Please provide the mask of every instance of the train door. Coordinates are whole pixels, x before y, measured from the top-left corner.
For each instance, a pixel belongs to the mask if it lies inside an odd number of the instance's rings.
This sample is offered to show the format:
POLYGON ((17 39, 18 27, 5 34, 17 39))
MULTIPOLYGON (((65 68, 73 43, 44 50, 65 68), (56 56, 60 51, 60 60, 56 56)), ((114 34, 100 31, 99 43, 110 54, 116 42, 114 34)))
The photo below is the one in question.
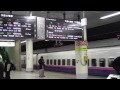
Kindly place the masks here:
POLYGON ((113 62, 115 58, 108 58, 108 66, 111 67, 112 67, 112 62, 113 62))
POLYGON ((99 61, 99 66, 101 67, 105 67, 105 58, 100 58, 99 61))

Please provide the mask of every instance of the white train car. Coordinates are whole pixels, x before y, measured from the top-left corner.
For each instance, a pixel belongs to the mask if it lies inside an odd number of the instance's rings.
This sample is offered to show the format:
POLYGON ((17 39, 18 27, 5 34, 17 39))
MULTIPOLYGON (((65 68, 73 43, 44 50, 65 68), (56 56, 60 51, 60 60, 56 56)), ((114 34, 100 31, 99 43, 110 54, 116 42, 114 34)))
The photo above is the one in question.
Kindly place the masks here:
POLYGON ((47 53, 43 55, 44 54, 39 54, 39 56, 42 56, 46 58, 44 58, 45 60, 45 64, 48 65, 60 65, 61 66, 62 65, 69 66, 67 65, 72 66, 71 60, 73 60, 74 59, 75 61, 75 52, 73 51, 65 51, 63 52, 59 52, 47 53), (67 61, 68 59, 68 63, 67 61))
MULTIPOLYGON (((100 67, 100 60, 101 62, 104 61, 105 66, 103 67, 109 67, 111 63, 110 62, 114 60, 116 57, 120 56, 120 47, 107 47, 105 48, 98 48, 90 49, 88 50, 89 62, 89 66, 95 66, 100 67)), ((47 64, 50 65, 54 65, 54 61, 56 61, 56 65, 62 65, 62 62, 63 62, 63 65, 67 66, 68 65, 73 66, 74 64, 73 65, 75 58, 75 51, 73 50, 71 51, 66 51, 56 52, 50 53, 38 54, 38 56, 37 63, 38 61, 38 60, 42 55, 44 58, 46 66, 47 64), (69 62, 67 65, 67 61, 69 62), (57 62, 60 61, 60 63, 57 62), (65 62, 65 65, 64 63, 65 62)))
MULTIPOLYGON (((88 66, 89 64, 89 69, 91 70, 92 67, 93 71, 91 71, 93 73, 94 71, 96 72, 95 73, 99 71, 102 70, 104 70, 105 74, 107 70, 108 72, 109 70, 109 73, 113 72, 114 74, 114 70, 111 65, 112 61, 119 56, 120 56, 120 47, 118 46, 114 47, 110 47, 100 48, 89 49, 88 52, 89 61, 88 66), (98 69, 98 71, 96 71, 95 70, 97 70, 98 69)), ((64 69, 63 71, 62 69, 62 71, 67 72, 65 71, 64 71, 66 67, 71 67, 72 69, 75 68, 75 51, 73 50, 71 51, 67 51, 55 52, 49 53, 35 54, 33 55, 34 59, 33 58, 34 62, 34 65, 38 65, 38 61, 41 56, 43 56, 43 58, 44 58, 47 69, 50 70, 48 69, 54 66, 54 68, 53 72, 59 65, 59 70, 61 68, 64 69), (63 68, 63 65, 65 67, 63 68)), ((21 58, 22 61, 24 59, 25 61, 25 55, 22 55, 21 58)), ((51 71, 53 70, 51 69, 50 69, 51 71)), ((98 75, 98 74, 94 74, 97 75, 98 75)), ((102 75, 101 73, 100 75, 102 75)), ((104 74, 103 76, 105 76, 104 74)))

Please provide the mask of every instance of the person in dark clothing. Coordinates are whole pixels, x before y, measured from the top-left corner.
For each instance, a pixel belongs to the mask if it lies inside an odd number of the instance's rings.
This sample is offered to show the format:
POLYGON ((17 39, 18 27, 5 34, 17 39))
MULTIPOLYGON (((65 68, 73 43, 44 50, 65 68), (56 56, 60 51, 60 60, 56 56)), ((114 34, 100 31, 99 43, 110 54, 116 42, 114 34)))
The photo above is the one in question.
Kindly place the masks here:
POLYGON ((120 57, 118 57, 113 61, 112 66, 116 71, 119 76, 120 74, 120 57))
POLYGON ((7 62, 5 62, 5 79, 10 79, 10 75, 11 67, 10 69, 11 65, 11 64, 7 62))
POLYGON ((10 76, 10 72, 13 70, 15 70, 15 67, 13 63, 6 61, 5 64, 5 70, 4 68, 5 72, 5 79, 11 79, 10 76))
POLYGON ((41 55, 41 58, 39 60, 39 77, 45 77, 44 74, 44 70, 45 66, 43 57, 41 55))
POLYGON ((4 63, 1 53, 0 56, 0 79, 4 79, 4 64, 2 63, 4 63))
POLYGON ((0 79, 4 79, 4 75, 3 77, 4 71, 4 67, 3 63, 0 62, 0 79))

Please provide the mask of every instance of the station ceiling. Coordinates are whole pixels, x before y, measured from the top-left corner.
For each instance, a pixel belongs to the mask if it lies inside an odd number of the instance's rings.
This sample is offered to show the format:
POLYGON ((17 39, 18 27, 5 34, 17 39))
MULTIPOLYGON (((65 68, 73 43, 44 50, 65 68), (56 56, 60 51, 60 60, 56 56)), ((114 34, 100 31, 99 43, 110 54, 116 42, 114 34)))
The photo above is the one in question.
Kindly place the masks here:
MULTIPOLYGON (((115 12, 118 12, 116 11, 85 11, 87 19, 88 19, 88 24, 87 28, 92 28, 98 26, 104 25, 110 23, 117 22, 115 21, 120 21, 120 16, 119 15, 115 17, 104 20, 100 20, 99 18, 106 15, 111 14, 115 12)), ((56 18, 63 19, 63 13, 65 12, 66 14, 66 19, 75 20, 77 20, 78 16, 77 18, 78 14, 82 15, 82 11, 37 11, 32 11, 33 15, 33 16, 46 17, 47 17, 47 13, 48 12, 49 12, 49 15, 48 16, 51 18, 56 18)), ((29 15, 29 11, 12 11, 13 14, 24 15, 29 15)), ((10 13, 10 11, 0 11, 0 13, 10 13)))
MULTIPOLYGON (((120 21, 120 15, 110 18, 103 20, 99 19, 100 17, 110 14, 117 12, 119 11, 85 11, 86 17, 88 22, 87 29, 89 33, 89 29, 90 31, 92 27, 93 28, 104 25, 117 22, 120 21)), ((35 16, 41 17, 45 17, 49 16, 49 18, 54 18, 63 19, 63 13, 65 12, 66 14, 66 19, 74 20, 78 20, 78 15, 79 13, 82 19, 82 11, 36 11, 32 11, 32 15, 35 16), (49 13, 49 14, 46 13, 50 12, 49 13)), ((38 40, 34 41, 34 49, 38 49, 48 47, 52 47, 55 42, 51 41, 46 42, 44 41, 36 41, 38 40)), ((12 11, 12 14, 25 15, 29 15, 29 12, 31 11, 12 11)), ((10 13, 10 11, 0 11, 0 13, 10 13)), ((71 42, 64 42, 64 45, 71 44, 71 42)), ((92 31, 94 31, 94 33, 98 31, 96 30, 100 30, 96 28, 97 29, 92 31)), ((25 50, 25 46, 23 43, 23 47, 25 50)), ((93 32, 90 32, 91 35, 93 32)))

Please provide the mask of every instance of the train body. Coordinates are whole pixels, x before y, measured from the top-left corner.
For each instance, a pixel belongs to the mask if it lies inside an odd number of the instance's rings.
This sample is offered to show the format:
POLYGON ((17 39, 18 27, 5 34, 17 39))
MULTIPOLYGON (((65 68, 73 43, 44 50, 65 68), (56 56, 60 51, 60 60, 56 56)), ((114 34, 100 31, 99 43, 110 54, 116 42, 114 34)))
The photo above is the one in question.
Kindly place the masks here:
MULTIPOLYGON (((88 66, 88 73, 89 75, 98 76, 105 76, 105 77, 109 75, 110 74, 115 74, 116 72, 112 67, 112 63, 116 57, 120 56, 120 47, 118 46, 114 46, 116 47, 112 47, 98 48, 88 49, 88 55, 89 59, 88 64, 89 68, 88 66)), ((71 50, 73 51, 63 51, 59 52, 45 53, 35 54, 33 55, 34 69, 38 69, 38 61, 42 55, 44 58, 45 63, 46 67, 46 70, 51 71, 59 72, 70 73, 75 74, 75 67, 76 69, 75 64, 76 64, 75 55, 75 50, 71 50)), ((21 55, 22 67, 25 68, 26 61, 24 60, 26 60, 26 56, 25 55, 21 55)))

